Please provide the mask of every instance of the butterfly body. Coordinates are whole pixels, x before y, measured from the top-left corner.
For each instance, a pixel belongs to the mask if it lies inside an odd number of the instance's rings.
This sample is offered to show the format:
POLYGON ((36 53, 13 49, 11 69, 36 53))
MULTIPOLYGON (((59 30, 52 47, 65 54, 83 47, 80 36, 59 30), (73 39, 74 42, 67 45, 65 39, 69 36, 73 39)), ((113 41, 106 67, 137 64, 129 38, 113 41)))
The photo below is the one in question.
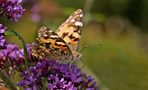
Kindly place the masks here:
POLYGON ((80 27, 82 27, 82 22, 81 22, 83 15, 82 11, 83 10, 79 9, 73 13, 58 29, 57 32, 55 32, 46 27, 41 27, 38 31, 38 38, 37 36, 36 40, 32 46, 31 50, 31 54, 34 58, 41 59, 45 59, 45 58, 53 60, 58 60, 64 62, 69 62, 75 59, 78 59, 81 55, 77 52, 78 44, 79 41, 81 37, 80 32, 80 27))

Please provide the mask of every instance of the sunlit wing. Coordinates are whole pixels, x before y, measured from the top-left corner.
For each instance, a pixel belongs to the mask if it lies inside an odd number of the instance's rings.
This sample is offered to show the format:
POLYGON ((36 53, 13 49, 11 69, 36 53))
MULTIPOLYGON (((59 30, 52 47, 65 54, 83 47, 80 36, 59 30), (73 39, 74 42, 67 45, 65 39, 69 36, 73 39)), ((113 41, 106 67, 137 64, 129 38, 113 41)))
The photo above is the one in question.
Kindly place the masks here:
POLYGON ((81 37, 81 34, 80 29, 83 25, 82 21, 83 15, 83 13, 81 9, 76 10, 70 17, 69 15, 69 17, 65 22, 60 25, 57 31, 58 36, 62 38, 63 38, 63 40, 67 43, 71 50, 76 51, 77 51, 78 45, 78 43, 81 37))

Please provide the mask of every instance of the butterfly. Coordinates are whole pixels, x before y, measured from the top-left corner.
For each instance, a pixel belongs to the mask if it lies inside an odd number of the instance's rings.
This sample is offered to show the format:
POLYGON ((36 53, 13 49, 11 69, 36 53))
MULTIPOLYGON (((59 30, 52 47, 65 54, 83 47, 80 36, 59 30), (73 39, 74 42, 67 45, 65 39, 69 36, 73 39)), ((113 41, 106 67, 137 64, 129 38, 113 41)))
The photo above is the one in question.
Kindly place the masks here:
POLYGON ((78 9, 70 15, 68 19, 60 25, 56 32, 53 31, 49 29, 50 28, 44 26, 39 28, 37 37, 35 41, 32 45, 31 52, 32 57, 34 58, 41 59, 45 59, 45 58, 53 60, 59 60, 63 62, 70 62, 70 61, 79 59, 81 56, 82 55, 78 52, 77 52, 79 44, 78 46, 78 44, 80 40, 81 36, 80 28, 83 26, 82 20, 83 16, 83 11, 80 9, 78 9))

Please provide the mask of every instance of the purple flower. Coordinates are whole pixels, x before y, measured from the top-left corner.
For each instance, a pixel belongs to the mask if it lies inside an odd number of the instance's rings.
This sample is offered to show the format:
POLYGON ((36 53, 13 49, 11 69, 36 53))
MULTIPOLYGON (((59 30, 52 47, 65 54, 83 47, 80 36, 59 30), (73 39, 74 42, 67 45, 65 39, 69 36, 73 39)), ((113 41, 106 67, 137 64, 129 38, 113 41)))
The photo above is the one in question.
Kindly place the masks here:
POLYGON ((23 13, 25 9, 23 9, 20 3, 23 1, 21 0, 1 0, 0 3, 0 13, 1 11, 0 15, 4 15, 9 19, 13 21, 18 21, 18 19, 20 19, 23 14, 23 13))
POLYGON ((20 64, 23 62, 24 62, 24 55, 22 50, 20 49, 15 45, 10 44, 8 45, 7 46, 6 52, 7 51, 8 51, 7 56, 11 62, 11 63, 15 65, 20 64))
POLYGON ((0 36, 0 45, 1 47, 5 46, 6 42, 6 39, 5 41, 4 36, 0 36))
POLYGON ((5 57, 4 53, 0 52, 0 68, 4 68, 4 64, 6 59, 6 55, 5 57))
POLYGON ((4 33, 7 29, 7 27, 3 26, 5 25, 0 24, 0 34, 4 34, 4 33))
POLYGON ((5 25, 0 24, 0 49, 4 48, 5 47, 7 43, 4 37, 4 33, 7 29, 7 27, 3 26, 5 25))
POLYGON ((94 80, 91 76, 87 76, 85 73, 81 73, 81 69, 76 68, 75 64, 74 66, 73 64, 70 69, 69 64, 62 64, 55 60, 54 61, 42 60, 43 61, 39 61, 35 66, 31 66, 28 73, 28 71, 23 71, 21 75, 22 78, 23 76, 23 80, 19 82, 18 81, 18 86, 20 86, 24 88, 26 90, 34 90, 43 89, 43 88, 47 90, 47 89, 52 90, 85 90, 97 90, 96 82, 94 80))
POLYGON ((0 59, 1 67, 0 68, 5 68, 11 66, 12 67, 16 67, 14 66, 19 65, 24 62, 24 58, 23 53, 17 46, 12 44, 8 44, 4 50, 3 48, 0 52, 0 57, 1 61, 0 59))
MULTIPOLYGON (((22 66, 24 63, 24 53, 23 49, 19 49, 17 46, 17 45, 10 44, 6 41, 4 37, 4 33, 7 29, 7 27, 3 26, 5 25, 0 24, 0 69, 3 68, 7 68, 11 67, 22 66)), ((28 51, 30 51, 30 45, 27 46, 28 51)))
MULTIPOLYGON (((1 50, 0 51, 0 69, 4 68, 8 68, 11 67, 15 69, 16 70, 20 70, 24 69, 25 65, 24 67, 25 63, 24 58, 24 53, 23 49, 19 49, 17 46, 18 45, 11 44, 7 44, 5 48, 1 50)), ((27 45, 28 53, 29 58, 30 56, 29 52, 30 48, 30 45, 27 45)), ((33 61, 32 62, 33 64, 33 61)))
POLYGON ((16 46, 17 45, 10 44, 6 41, 4 37, 4 33, 7 29, 7 27, 3 26, 5 25, 0 24, 0 68, 9 67, 10 66, 14 66, 15 65, 16 67, 16 64, 19 64, 23 62, 24 60, 23 51, 16 46))
MULTIPOLYGON (((18 68, 20 71, 21 67, 24 67, 24 61, 25 63, 24 58, 24 53, 23 49, 20 49, 16 46, 18 45, 10 44, 6 41, 4 37, 4 33, 7 29, 7 27, 3 26, 5 25, 0 24, 0 69, 4 68, 8 68, 10 67, 14 68, 18 68)), ((29 53, 31 52, 29 52, 30 50, 30 45, 27 45, 28 52, 28 56, 31 57, 29 53)))

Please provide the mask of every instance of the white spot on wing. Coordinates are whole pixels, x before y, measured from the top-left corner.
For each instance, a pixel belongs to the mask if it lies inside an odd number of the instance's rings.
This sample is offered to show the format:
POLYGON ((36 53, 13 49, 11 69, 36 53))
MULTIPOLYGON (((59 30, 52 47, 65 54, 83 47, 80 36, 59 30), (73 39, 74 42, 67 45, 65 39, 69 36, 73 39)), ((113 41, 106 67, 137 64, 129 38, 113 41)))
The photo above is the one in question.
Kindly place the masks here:
POLYGON ((75 22, 75 19, 71 19, 71 22, 75 22))
POLYGON ((83 17, 83 14, 80 14, 80 17, 83 17))
POLYGON ((46 37, 49 35, 45 34, 43 35, 46 37))
POLYGON ((56 42, 56 43, 61 45, 65 45, 65 43, 61 42, 56 42))
POLYGON ((58 38, 58 36, 56 35, 52 35, 49 37, 54 38, 58 38))
POLYGON ((75 22, 75 25, 78 26, 82 27, 83 25, 83 23, 81 22, 75 22))

